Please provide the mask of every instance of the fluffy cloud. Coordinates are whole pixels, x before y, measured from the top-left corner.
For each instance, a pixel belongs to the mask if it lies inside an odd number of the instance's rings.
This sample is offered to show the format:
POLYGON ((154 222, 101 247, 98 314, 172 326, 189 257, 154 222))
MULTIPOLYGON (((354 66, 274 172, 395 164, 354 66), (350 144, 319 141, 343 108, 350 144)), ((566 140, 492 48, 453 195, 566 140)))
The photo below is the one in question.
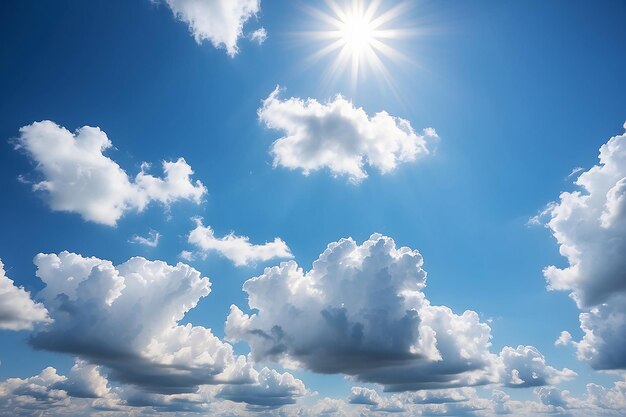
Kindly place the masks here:
POLYGON ((21 330, 32 329, 34 323, 46 323, 50 321, 47 311, 43 305, 32 300, 29 293, 20 287, 16 287, 11 279, 6 276, 3 263, 0 260, 0 329, 17 330, 21 330))
POLYGON ((553 386, 535 388, 536 401, 532 400, 520 401, 511 399, 509 395, 500 390, 491 390, 491 398, 486 398, 479 394, 478 390, 471 388, 420 391, 416 393, 409 393, 388 395, 380 394, 374 389, 354 387, 348 401, 357 408, 354 413, 344 413, 347 415, 364 416, 379 416, 380 411, 394 412, 403 417, 416 416, 472 416, 491 417, 501 415, 509 415, 513 417, 534 417, 538 415, 554 415, 574 417, 603 416, 622 417, 626 411, 626 383, 618 380, 611 389, 595 384, 588 384, 585 395, 574 396, 566 390, 561 390, 553 386), (392 403, 395 408, 386 409, 392 403))
POLYGON ((198 44, 208 40, 217 48, 223 47, 231 57, 238 53, 237 41, 243 34, 243 25, 260 11, 260 0, 165 0, 177 19, 187 23, 192 34, 198 44))
POLYGON ((204 226, 201 219, 196 218, 196 228, 191 231, 188 237, 188 242, 196 246, 204 253, 214 251, 225 257, 233 262, 238 266, 246 265, 258 261, 267 261, 276 258, 292 258, 290 250, 284 241, 279 238, 275 238, 274 241, 259 245, 251 244, 248 237, 244 236, 237 236, 233 232, 224 237, 219 238, 215 236, 214 232, 210 226, 204 226))
MULTIPOLYGON (((280 362, 286 366, 302 366, 319 373, 341 373, 355 376, 361 381, 381 383, 389 392, 481 384, 498 381, 501 370, 511 366, 507 355, 500 357, 490 352, 490 327, 480 321, 477 313, 469 310, 458 316, 445 306, 433 306, 425 297, 426 273, 422 268, 422 258, 419 253, 406 247, 397 248, 393 239, 374 234, 360 246, 351 239, 344 239, 330 244, 306 274, 294 261, 284 262, 279 266, 265 269, 263 274, 247 281, 243 286, 249 297, 248 305, 255 313, 247 314, 233 305, 226 324, 226 335, 230 340, 248 342, 254 359, 280 362)), ((560 374, 552 368, 541 368, 544 364, 531 354, 518 359, 515 365, 522 377, 527 377, 527 370, 531 369, 539 374, 544 382, 560 374)))
POLYGON ((50 411, 56 407, 66 407, 69 403, 68 394, 61 389, 54 388, 55 385, 64 382, 67 378, 57 374, 56 369, 48 367, 39 374, 32 377, 23 379, 19 378, 10 378, 5 381, 0 383, 0 416, 31 415, 43 414, 45 412, 50 411))
POLYGON ((67 377, 58 374, 56 368, 48 367, 39 374, 28 378, 10 378, 0 383, 0 416, 85 415, 89 408, 89 402, 81 399, 94 399, 109 396, 110 390, 107 379, 101 375, 98 367, 81 361, 77 361, 67 377))
POLYGON ((587 360, 597 369, 626 369, 626 351, 623 347, 626 340, 626 254, 626 133, 612 138, 600 148, 599 164, 580 174, 575 183, 581 188, 576 191, 562 193, 558 201, 550 204, 543 214, 548 217, 547 226, 559 244, 560 252, 568 261, 569 265, 564 268, 549 266, 543 271, 550 289, 568 291, 582 311, 580 315, 581 328, 584 332, 583 341, 576 343, 579 358, 587 360))
POLYGON ((503 364, 501 378, 502 383, 510 387, 523 387, 542 386, 548 384, 557 384, 565 380, 571 379, 576 376, 575 372, 568 369, 558 370, 546 364, 544 356, 535 348, 531 346, 524 346, 520 345, 515 349, 506 346, 499 355, 503 364))
POLYGON ((149 261, 137 256, 116 267, 109 261, 63 252, 59 254, 40 254, 36 256, 37 274, 47 285, 39 294, 54 321, 33 334, 30 341, 36 348, 76 355, 79 359, 67 378, 59 379, 51 387, 75 398, 100 398, 97 408, 118 409, 128 414, 128 409, 141 408, 171 412, 211 412, 210 402, 226 399, 268 409, 292 403, 307 392, 303 383, 288 373, 280 373, 266 368, 259 372, 254 369, 252 361, 244 356, 236 356, 231 345, 214 336, 209 328, 178 323, 210 290, 210 280, 182 262, 173 267, 161 261, 149 261), (112 390, 108 384, 108 378, 117 384, 112 390), (100 375, 101 369, 106 373, 107 379, 100 375))
POLYGON ((298 98, 280 99, 278 86, 264 101, 258 112, 259 119, 270 129, 282 131, 285 135, 273 143, 270 151, 273 157, 273 165, 293 169, 301 169, 306 174, 326 167, 335 176, 346 175, 355 183, 367 177, 365 165, 375 168, 384 174, 393 171, 401 163, 413 161, 417 158, 430 153, 428 146, 431 140, 438 137, 433 128, 425 128, 422 135, 416 133, 408 121, 400 118, 394 117, 383 111, 370 116, 361 108, 357 107, 339 95, 327 103, 321 103, 314 99, 303 100, 298 98))
POLYGON ((264 367, 260 372, 256 373, 255 377, 256 383, 248 385, 231 385, 223 387, 218 394, 217 397, 229 400, 235 402, 244 402, 253 408, 270 409, 289 404, 294 404, 297 397, 305 395, 307 391, 303 383, 288 373, 281 373, 264 367))
POLYGON ((160 261, 151 261, 137 257, 117 266, 108 261, 63 252, 59 254, 40 254, 36 256, 37 274, 47 285, 39 294, 54 321, 45 329, 34 334, 30 342, 37 348, 72 354, 106 368, 110 378, 157 393, 174 393, 195 392, 200 384, 252 382, 251 365, 244 357, 236 357, 231 346, 221 341, 204 327, 178 324, 187 311, 195 307, 200 299, 210 293, 210 282, 197 271, 182 263, 172 267, 160 261))
POLYGON ((56 383, 54 387, 58 389, 62 389, 67 392, 69 396, 81 398, 101 398, 106 396, 110 390, 107 379, 101 374, 99 366, 87 363, 78 359, 72 368, 71 367, 69 378, 63 380, 56 383))
POLYGON ((34 184, 32 189, 42 192, 46 195, 49 206, 54 210, 79 213, 85 220, 113 226, 128 210, 141 211, 151 202, 155 201, 167 205, 179 200, 189 200, 200 203, 207 190, 200 181, 191 182, 192 169, 182 157, 173 162, 163 162, 164 179, 146 173, 149 165, 144 163, 141 170, 132 181, 124 170, 114 161, 102 153, 113 146, 105 133, 97 127, 84 126, 74 133, 50 121, 41 121, 21 128, 16 147, 24 149, 36 164, 36 169, 44 176, 43 180, 34 184))

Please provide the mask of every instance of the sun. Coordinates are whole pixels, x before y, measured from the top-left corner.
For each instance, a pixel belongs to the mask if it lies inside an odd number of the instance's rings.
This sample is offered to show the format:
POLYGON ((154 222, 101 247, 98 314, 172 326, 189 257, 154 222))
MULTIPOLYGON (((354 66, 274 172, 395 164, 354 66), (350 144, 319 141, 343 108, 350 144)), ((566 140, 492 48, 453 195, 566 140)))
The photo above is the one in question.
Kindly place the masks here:
POLYGON ((338 77, 341 73, 349 72, 353 85, 364 75, 368 72, 372 72, 383 77, 386 81, 391 82, 391 78, 384 61, 398 61, 406 58, 392 46, 393 42, 408 35, 411 29, 392 28, 392 24, 403 15, 409 6, 408 2, 403 2, 383 11, 381 5, 384 0, 346 0, 340 3, 335 0, 325 0, 328 10, 310 9, 311 14, 320 20, 326 27, 322 30, 307 32, 313 38, 323 42, 322 47, 314 53, 311 59, 315 61, 327 55, 336 54, 335 58, 327 72, 329 77, 338 77))
POLYGON ((375 36, 375 31, 370 20, 369 21, 365 15, 350 15, 342 25, 340 31, 340 35, 344 43, 345 47, 349 49, 353 55, 360 55, 368 48, 372 48, 372 41, 375 36))

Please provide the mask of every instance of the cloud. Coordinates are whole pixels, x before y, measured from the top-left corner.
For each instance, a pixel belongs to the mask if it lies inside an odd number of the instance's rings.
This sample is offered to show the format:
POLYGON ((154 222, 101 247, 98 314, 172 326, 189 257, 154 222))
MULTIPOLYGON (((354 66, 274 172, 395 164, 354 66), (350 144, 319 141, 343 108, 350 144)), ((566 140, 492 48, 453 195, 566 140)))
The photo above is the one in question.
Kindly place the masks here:
POLYGON ((566 368, 562 370, 558 370, 546 364, 544 356, 534 347, 520 345, 515 349, 508 347, 504 347, 500 355, 503 365, 501 379, 502 383, 509 387, 526 387, 541 386, 549 384, 557 384, 575 377, 577 373, 566 368))
POLYGON ((185 314, 210 292, 210 282, 197 271, 181 262, 173 267, 161 261, 149 261, 137 256, 116 267, 110 262, 93 257, 89 258, 67 252, 57 254, 40 254, 36 256, 37 275, 47 285, 39 294, 55 322, 31 336, 31 342, 36 348, 71 354, 107 369, 109 377, 121 383, 132 384, 146 391, 165 394, 195 392, 199 385, 206 384, 253 382, 251 375, 252 364, 242 356, 235 356, 231 345, 222 342, 205 327, 178 324, 185 314))
POLYGON ((77 360, 71 369, 69 377, 54 384, 53 388, 65 390, 69 396, 81 398, 101 398, 106 396, 110 390, 107 379, 101 374, 99 366, 90 364, 84 361, 77 360))
POLYGON ((132 182, 124 170, 114 161, 102 153, 113 146, 105 133, 97 127, 84 126, 73 133, 51 121, 46 120, 22 127, 15 148, 24 149, 36 164, 36 170, 42 174, 44 179, 34 184, 32 189, 44 193, 51 210, 78 213, 86 220, 112 226, 128 211, 141 211, 154 200, 167 206, 178 200, 190 200, 200 204, 207 188, 199 181, 192 183, 190 179, 193 172, 190 166, 181 158, 174 162, 163 162, 164 179, 147 174, 148 164, 144 163, 132 182))
POLYGON ((571 334, 567 331, 562 331, 556 341, 554 342, 555 346, 565 346, 572 343, 572 338, 571 334))
MULTIPOLYGON (((240 266, 247 265, 259 261, 267 261, 276 258, 292 258, 290 250, 284 241, 279 238, 275 238, 274 241, 259 245, 251 244, 248 237, 244 236, 238 236, 232 233, 220 238, 215 237, 214 232, 210 226, 205 227, 202 223, 202 219, 196 218, 196 228, 191 231, 188 237, 188 242, 196 246, 205 254, 208 252, 214 251, 232 261, 235 265, 240 266)), ((188 251, 183 251, 187 253, 181 255, 188 259, 190 255, 188 251)))
POLYGON ((305 395, 307 391, 302 381, 295 378, 289 373, 281 373, 264 367, 260 372, 256 373, 256 383, 245 385, 234 385, 224 386, 217 395, 217 397, 236 402, 245 402, 254 409, 271 409, 290 404, 295 404, 297 398, 305 395))
POLYGON ((31 298, 29 293, 20 287, 16 287, 13 280, 6 276, 3 263, 0 260, 0 329, 11 330, 27 330, 32 329, 35 323, 46 323, 50 322, 47 310, 42 304, 34 302, 31 298))
POLYGON ((424 129, 423 135, 417 134, 407 120, 392 116, 383 111, 371 116, 339 95, 327 103, 321 103, 314 99, 291 98, 284 100, 279 99, 280 90, 278 86, 263 102, 262 106, 258 111, 258 117, 268 128, 284 132, 285 136, 281 137, 272 144, 270 152, 273 157, 273 165, 292 169, 301 169, 305 175, 317 170, 327 168, 333 176, 345 175, 353 182, 359 182, 368 176, 365 165, 378 170, 383 174, 394 171, 399 164, 414 161, 419 157, 430 154, 428 144, 438 137, 433 128, 424 129))
POLYGON ((90 407, 88 402, 82 399, 90 400, 111 397, 107 379, 101 375, 99 367, 80 361, 76 361, 68 376, 59 375, 54 367, 47 367, 40 374, 27 378, 10 378, 0 383, 0 416, 79 415, 86 415, 90 407))
POLYGON ((0 382, 0 416, 31 415, 44 415, 43 412, 49 412, 53 409, 59 407, 66 407, 69 403, 68 395, 64 390, 54 388, 55 385, 64 382, 67 378, 57 374, 56 369, 48 367, 39 374, 32 377, 23 379, 19 378, 10 378, 3 382, 0 382))
POLYGON ((568 291, 581 310, 580 321, 584 336, 582 341, 576 343, 579 358, 586 360, 596 369, 626 369, 626 352, 623 348, 626 341, 626 258, 626 170, 626 134, 615 136, 600 148, 599 163, 590 169, 581 173, 574 183, 581 189, 571 192, 562 192, 558 201, 549 204, 543 214, 548 220, 546 225, 558 242, 561 255, 567 259, 569 265, 564 268, 550 266, 543 270, 550 290, 568 291))
POLYGON ((165 0, 177 19, 186 23, 196 42, 200 44, 204 41, 210 41, 215 48, 225 48, 229 56, 235 56, 238 52, 237 42, 243 35, 243 25, 260 11, 260 0, 165 0))
POLYGON ((158 246, 159 240, 161 236, 160 233, 154 230, 150 230, 148 236, 146 237, 135 235, 131 238, 130 242, 135 243, 154 248, 158 246))
MULTIPOLYGON (((248 342, 255 360, 279 362, 288 367, 303 367, 319 373, 340 373, 355 376, 358 380, 383 384, 388 391, 402 391, 474 385, 498 382, 500 370, 509 365, 507 354, 500 357, 490 352, 491 328, 480 321, 477 313, 468 310, 459 316, 446 306, 434 306, 425 298, 426 273, 422 268, 423 260, 419 253, 406 247, 397 248, 393 239, 375 234, 360 246, 350 238, 331 243, 314 263, 312 269, 305 273, 294 261, 284 262, 245 282, 243 289, 247 292, 249 306, 254 312, 249 315, 233 305, 226 323, 227 340, 248 342)), ((520 373, 532 368, 547 381, 560 374, 552 368, 542 368, 534 356, 528 355, 519 359, 520 373), (527 358, 533 365, 524 362, 527 358)))
POLYGON ((259 45, 263 44, 268 37, 267 30, 266 32, 265 28, 262 27, 249 34, 249 38, 253 41, 257 42, 259 45))

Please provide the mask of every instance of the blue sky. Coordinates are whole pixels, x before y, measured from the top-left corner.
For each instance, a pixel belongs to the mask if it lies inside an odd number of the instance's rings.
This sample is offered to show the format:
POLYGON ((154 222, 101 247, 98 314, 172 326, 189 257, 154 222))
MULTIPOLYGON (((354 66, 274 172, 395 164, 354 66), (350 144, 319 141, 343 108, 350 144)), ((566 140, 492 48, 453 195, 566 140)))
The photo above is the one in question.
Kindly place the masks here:
MULTIPOLYGON (((568 415, 621 415, 626 409, 624 387, 626 320, 620 321, 626 230, 618 221, 599 227, 598 220, 614 203, 619 220, 620 172, 626 176, 626 159, 618 157, 624 132, 626 41, 623 33, 626 5, 618 1, 411 2, 387 24, 408 33, 383 40, 412 62, 382 56, 388 77, 371 70, 355 79, 347 68, 328 77, 338 51, 312 61, 311 57, 329 42, 315 37, 328 26, 313 11, 334 15, 326 2, 280 1, 112 1, 60 2, 10 1, 0 4, 0 138, 0 186, 2 190, 0 256, 7 276, 44 307, 55 324, 36 319, 17 330, 0 322, 0 379, 7 388, 52 366, 59 375, 69 375, 76 360, 105 377, 107 389, 83 398, 67 388, 63 408, 50 392, 64 385, 46 385, 46 399, 0 389, 0 414, 83 415, 145 413, 197 414, 191 410, 160 407, 157 401, 179 401, 160 390, 139 406, 131 400, 150 390, 119 376, 111 362, 91 353, 42 341, 42 334, 62 338, 61 322, 77 332, 82 324, 69 321, 45 294, 33 258, 38 254, 69 252, 122 264, 135 255, 171 265, 184 261, 211 281, 211 293, 186 312, 181 322, 207 328, 225 344, 232 342, 236 353, 245 355, 258 372, 265 366, 302 380, 285 387, 284 404, 254 403, 245 387, 259 387, 258 378, 243 385, 209 382, 193 385, 190 395, 207 390, 197 412, 218 415, 233 401, 235 415, 309 412, 318 415, 385 414, 385 405, 400 401, 404 415, 489 415, 498 412, 493 390, 511 395, 506 409, 514 415, 545 413, 568 415), (385 383, 337 366, 323 374, 312 358, 297 356, 299 339, 278 358, 263 353, 267 345, 245 334, 234 342, 224 327, 232 304, 249 314, 248 295, 241 285, 286 258, 254 259, 237 266, 221 249, 204 249, 188 241, 197 216, 220 238, 231 232, 257 246, 279 238, 305 273, 330 243, 350 237, 363 246, 375 231, 422 254, 429 281, 423 292, 432 305, 448 306, 456 315, 472 309, 490 329, 493 356, 505 347, 532 346, 544 357, 545 380, 515 388, 505 358, 493 359, 507 376, 447 385, 444 389, 472 391, 461 410, 453 401, 416 406, 414 397, 440 391, 413 388, 401 394, 383 393, 385 383), (182 159, 193 171, 185 185, 201 181, 207 193, 142 190, 149 202, 143 207, 134 201, 109 225, 89 218, 82 209, 55 210, 52 191, 32 189, 39 181, 52 181, 44 166, 70 164, 69 173, 84 162, 63 160, 50 138, 63 127, 72 133, 83 126, 99 127, 113 144, 101 154, 133 179, 148 161, 150 178, 163 178, 161 162, 182 159), (397 140, 428 141, 428 152, 398 156, 397 163, 383 174, 370 153, 362 158, 367 177, 357 181, 323 163, 304 176, 305 155, 290 168, 278 162, 273 142, 290 135, 284 124, 291 98, 312 99, 328 110, 340 93, 349 109, 335 123, 349 123, 361 107, 369 124, 376 113, 386 112, 395 128, 366 138, 363 132, 346 139, 345 152, 370 139, 386 149, 397 140), (616 174, 606 180, 589 179, 585 192, 602 200, 565 217, 570 202, 558 198, 561 192, 581 189, 573 181, 596 165, 616 174), (613 331, 594 321, 585 333, 578 316, 602 304, 613 308, 613 331), (622 402, 603 407, 584 395, 590 382, 618 391, 622 402), (42 151, 33 150, 32 137, 19 129, 47 119, 57 124, 41 127, 42 151), (553 264, 562 270, 578 263, 581 271, 562 278, 544 276, 543 269, 553 264), (221 5, 248 4, 248 15, 219 16, 221 5), (133 236, 147 236, 152 229, 161 235, 156 248, 132 242, 133 236), (207 19, 207 25, 194 27, 180 10, 196 2, 195 19, 207 19), (600 166, 599 148, 616 136, 615 149, 600 166), (353 387, 375 391, 380 398, 365 403, 353 387), (221 43, 210 38, 234 29, 234 42, 221 43), (562 330, 571 333, 573 342, 554 346, 562 330), (259 44, 249 34, 264 27, 268 38, 259 44), (555 202, 533 226, 528 222, 551 202, 555 202), (400 118, 410 124, 410 134, 397 128, 400 118), (580 255, 561 256, 564 247, 576 248, 580 255), (325 397, 339 401, 323 412, 325 397), (105 410, 93 405, 105 400, 114 405, 105 410), (266 101, 278 85, 281 89, 273 102, 266 101), (424 129, 435 128, 438 138, 429 138, 424 129), (587 336, 592 333, 604 340, 599 346, 587 336), (36 407, 17 408, 18 398, 36 407), (191 259, 181 259, 182 250, 195 253, 191 259), (548 283, 560 290, 546 291, 548 283)), ((330 122, 326 129, 300 125, 311 148, 343 144, 342 131, 330 122)), ((277 327, 285 317, 273 316, 268 306, 286 302, 277 295, 250 325, 277 327)), ((64 197, 81 206, 91 193, 70 193, 64 197)), ((103 183, 86 181, 86 189, 98 194, 103 183)), ((393 9, 396 3, 382 0, 378 13, 393 9)), ((71 186, 61 175, 54 190, 71 186)), ((352 0, 335 0, 340 9, 351 6, 352 0)), ((256 298, 275 295, 260 286, 256 298)), ((347 302, 358 293, 358 280, 353 293, 342 293, 347 302)), ((327 357, 337 349, 328 338, 327 357)), ((300 324, 318 326, 318 316, 300 324)), ((314 123, 317 116, 289 123, 314 123)), ((23 306, 12 314, 27 315, 23 306)))

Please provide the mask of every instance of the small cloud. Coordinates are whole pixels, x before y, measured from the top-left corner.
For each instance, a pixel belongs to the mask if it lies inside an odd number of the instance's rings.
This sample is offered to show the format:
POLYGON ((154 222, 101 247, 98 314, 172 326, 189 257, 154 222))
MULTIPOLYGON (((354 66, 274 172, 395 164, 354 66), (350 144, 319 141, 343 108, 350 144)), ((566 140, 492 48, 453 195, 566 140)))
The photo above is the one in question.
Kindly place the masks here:
POLYGON ((179 254, 179 258, 180 258, 186 261, 190 262, 195 260, 195 256, 194 256, 193 252, 184 250, 179 254))
POLYGON ((154 230, 150 230, 148 237, 143 237, 138 235, 134 235, 129 241, 132 243, 135 243, 154 248, 158 245, 161 234, 154 230))
POLYGON ((562 331, 559 337, 558 338, 554 343, 555 346, 566 346, 573 343, 571 334, 567 331, 562 331))
MULTIPOLYGON (((293 256, 286 243, 281 239, 277 237, 273 241, 262 244, 252 244, 247 236, 238 236, 231 232, 227 235, 223 237, 216 237, 213 230, 210 226, 204 226, 201 218, 193 218, 196 223, 196 228, 191 231, 188 237, 188 242, 196 246, 204 257, 208 252, 216 252, 230 260, 237 266, 249 265, 258 261, 264 262, 276 258, 292 258, 293 256)), ((189 254, 191 252, 183 251, 189 254)), ((196 256, 192 254, 189 256, 196 256)))
POLYGON ((266 31, 264 27, 261 27, 248 35, 249 39, 252 41, 256 42, 260 45, 262 45, 268 37, 267 31, 266 31))
POLYGON ((568 179, 574 176, 578 173, 584 170, 584 168, 580 167, 575 167, 567 177, 567 179, 568 179))

